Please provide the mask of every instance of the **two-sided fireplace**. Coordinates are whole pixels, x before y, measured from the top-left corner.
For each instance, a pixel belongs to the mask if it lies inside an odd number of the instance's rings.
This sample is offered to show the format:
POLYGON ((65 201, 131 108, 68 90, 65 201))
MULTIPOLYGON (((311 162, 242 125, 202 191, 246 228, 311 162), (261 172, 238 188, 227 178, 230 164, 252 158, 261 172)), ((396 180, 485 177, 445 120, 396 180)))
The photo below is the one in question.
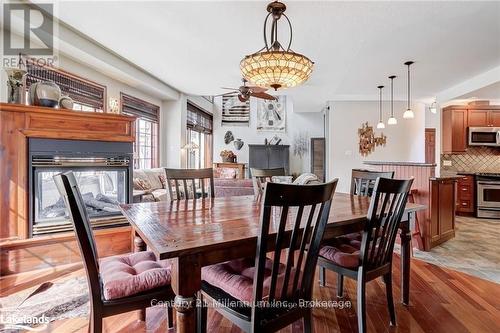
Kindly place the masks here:
POLYGON ((120 211, 118 205, 122 203, 128 203, 132 201, 132 164, 133 148, 132 143, 116 142, 41 139, 29 138, 29 176, 30 236, 40 235, 72 230, 72 225, 63 201, 58 192, 52 177, 56 174, 70 170, 75 174, 90 219, 93 226, 98 228, 122 225, 127 223, 120 211))

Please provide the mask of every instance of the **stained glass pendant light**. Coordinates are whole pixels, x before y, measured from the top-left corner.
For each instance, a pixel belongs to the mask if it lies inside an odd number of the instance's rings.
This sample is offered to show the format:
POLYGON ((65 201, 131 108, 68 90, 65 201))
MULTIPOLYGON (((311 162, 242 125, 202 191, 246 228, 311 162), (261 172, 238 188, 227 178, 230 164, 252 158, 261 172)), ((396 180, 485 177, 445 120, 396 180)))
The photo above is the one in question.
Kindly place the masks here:
POLYGON ((384 129, 385 127, 385 125, 382 119, 382 89, 385 87, 381 85, 381 86, 376 87, 379 89, 379 122, 377 125, 377 129, 384 129))
POLYGON ((410 66, 415 62, 411 61, 408 61, 404 63, 407 67, 407 78, 408 82, 407 91, 407 110, 404 112, 403 117, 403 118, 408 119, 413 119, 414 117, 414 113, 411 108, 410 103, 411 105, 410 92, 410 66))
POLYGON ((264 22, 264 47, 255 53, 246 56, 241 60, 240 65, 241 72, 244 78, 256 85, 263 87, 273 88, 275 90, 297 86, 307 81, 312 71, 314 63, 307 57, 291 50, 292 36, 292 26, 290 21, 285 13, 286 7, 282 2, 275 1, 268 4, 267 9, 268 13, 264 22), (283 17, 288 24, 290 32, 290 36, 288 44, 286 48, 278 41, 278 21, 283 17), (267 23, 271 18, 271 28, 269 41, 267 34, 267 23))
POLYGON ((395 125, 397 124, 397 120, 394 116, 394 111, 393 102, 394 104, 393 95, 393 82, 396 77, 395 75, 391 75, 393 76, 389 76, 389 78, 391 81, 391 110, 390 117, 388 120, 388 125, 395 125))

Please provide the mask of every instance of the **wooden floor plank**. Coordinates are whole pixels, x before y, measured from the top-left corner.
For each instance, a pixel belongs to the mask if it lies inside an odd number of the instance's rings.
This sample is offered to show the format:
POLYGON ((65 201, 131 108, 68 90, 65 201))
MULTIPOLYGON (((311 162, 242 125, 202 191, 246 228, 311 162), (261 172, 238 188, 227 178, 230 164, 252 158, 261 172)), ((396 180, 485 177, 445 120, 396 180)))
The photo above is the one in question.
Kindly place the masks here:
MULTIPOLYGON (((417 260, 412 260, 411 283, 411 303, 408 308, 400 303, 399 268, 399 257, 395 254, 394 261, 393 291, 396 305, 397 327, 389 326, 389 317, 387 309, 384 283, 379 279, 369 282, 367 286, 367 324, 370 332, 426 332, 446 333, 451 332, 500 332, 500 285, 459 272, 443 268, 417 260)), ((343 301, 351 301, 352 308, 337 309, 327 308, 317 308, 313 310, 314 331, 318 333, 343 332, 357 332, 356 301, 356 282, 345 277, 343 301)), ((137 311, 111 317, 104 320, 106 332, 118 333, 167 332, 167 321, 166 308, 148 308, 146 322, 139 322, 137 311)), ((11 276, 0 279, 3 296, 41 283, 48 279, 53 281, 63 279, 73 278, 84 274, 84 270, 79 267, 66 267, 60 270, 11 276)), ((87 332, 87 318, 75 318, 52 322, 46 332, 69 333, 80 333, 87 332)), ((210 308, 209 313, 208 332, 237 333, 241 332, 237 327, 210 308)), ((336 300, 336 274, 327 271, 327 287, 319 287, 318 283, 314 289, 314 298, 320 300, 336 300)), ((291 333, 302 332, 303 328, 302 323, 298 322, 281 331, 283 333, 291 333)))

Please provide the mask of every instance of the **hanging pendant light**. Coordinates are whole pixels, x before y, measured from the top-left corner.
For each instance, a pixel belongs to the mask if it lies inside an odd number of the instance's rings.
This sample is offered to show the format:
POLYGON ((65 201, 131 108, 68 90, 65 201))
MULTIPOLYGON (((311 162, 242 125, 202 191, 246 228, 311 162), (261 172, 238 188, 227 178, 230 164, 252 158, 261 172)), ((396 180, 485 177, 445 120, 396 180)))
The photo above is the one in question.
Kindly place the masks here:
POLYGON ((394 112, 393 101, 394 103, 393 96, 393 81, 396 76, 394 75, 390 76, 389 75, 389 79, 391 80, 391 112, 390 117, 388 120, 388 125, 395 125, 397 124, 397 120, 394 116, 394 112))
POLYGON ((382 89, 385 87, 381 85, 382 86, 378 86, 379 92, 379 122, 377 125, 377 129, 384 129, 385 127, 385 125, 382 119, 382 89))
POLYGON ((256 85, 263 87, 269 87, 274 89, 294 87, 307 81, 312 71, 314 63, 307 57, 291 50, 292 36, 292 28, 290 20, 284 13, 286 9, 286 5, 278 1, 274 1, 267 6, 268 15, 266 17, 264 23, 264 40, 265 46, 260 50, 250 55, 245 56, 240 63, 240 69, 244 78, 256 85), (285 18, 290 30, 290 38, 286 50, 278 40, 278 21, 283 17, 285 18), (269 43, 267 36, 267 21, 271 17, 271 31, 269 43))
POLYGON ((430 112, 434 114, 438 113, 437 112, 438 106, 437 107, 437 103, 435 100, 429 107, 430 112))
POLYGON ((411 61, 408 61, 404 63, 407 67, 408 68, 407 77, 408 81, 407 94, 408 98, 407 103, 407 110, 404 112, 403 117, 403 118, 408 119, 413 119, 414 117, 414 113, 411 108, 410 103, 411 103, 410 96, 410 65, 411 65, 415 62, 411 61))

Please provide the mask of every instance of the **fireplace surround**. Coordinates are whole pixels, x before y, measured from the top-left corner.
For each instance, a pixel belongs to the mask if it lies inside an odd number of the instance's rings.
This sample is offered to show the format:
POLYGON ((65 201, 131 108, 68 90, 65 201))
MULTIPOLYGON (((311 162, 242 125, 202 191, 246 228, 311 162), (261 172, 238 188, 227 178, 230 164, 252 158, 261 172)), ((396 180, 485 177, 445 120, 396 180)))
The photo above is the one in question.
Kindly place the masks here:
POLYGON ((76 176, 89 217, 94 227, 99 228, 123 225, 127 224, 119 209, 118 205, 122 203, 129 203, 132 199, 132 161, 133 147, 131 142, 116 142, 30 138, 28 142, 29 160, 28 168, 29 182, 29 229, 30 237, 73 230, 63 201, 56 188, 52 178, 55 174, 71 170, 76 176))

